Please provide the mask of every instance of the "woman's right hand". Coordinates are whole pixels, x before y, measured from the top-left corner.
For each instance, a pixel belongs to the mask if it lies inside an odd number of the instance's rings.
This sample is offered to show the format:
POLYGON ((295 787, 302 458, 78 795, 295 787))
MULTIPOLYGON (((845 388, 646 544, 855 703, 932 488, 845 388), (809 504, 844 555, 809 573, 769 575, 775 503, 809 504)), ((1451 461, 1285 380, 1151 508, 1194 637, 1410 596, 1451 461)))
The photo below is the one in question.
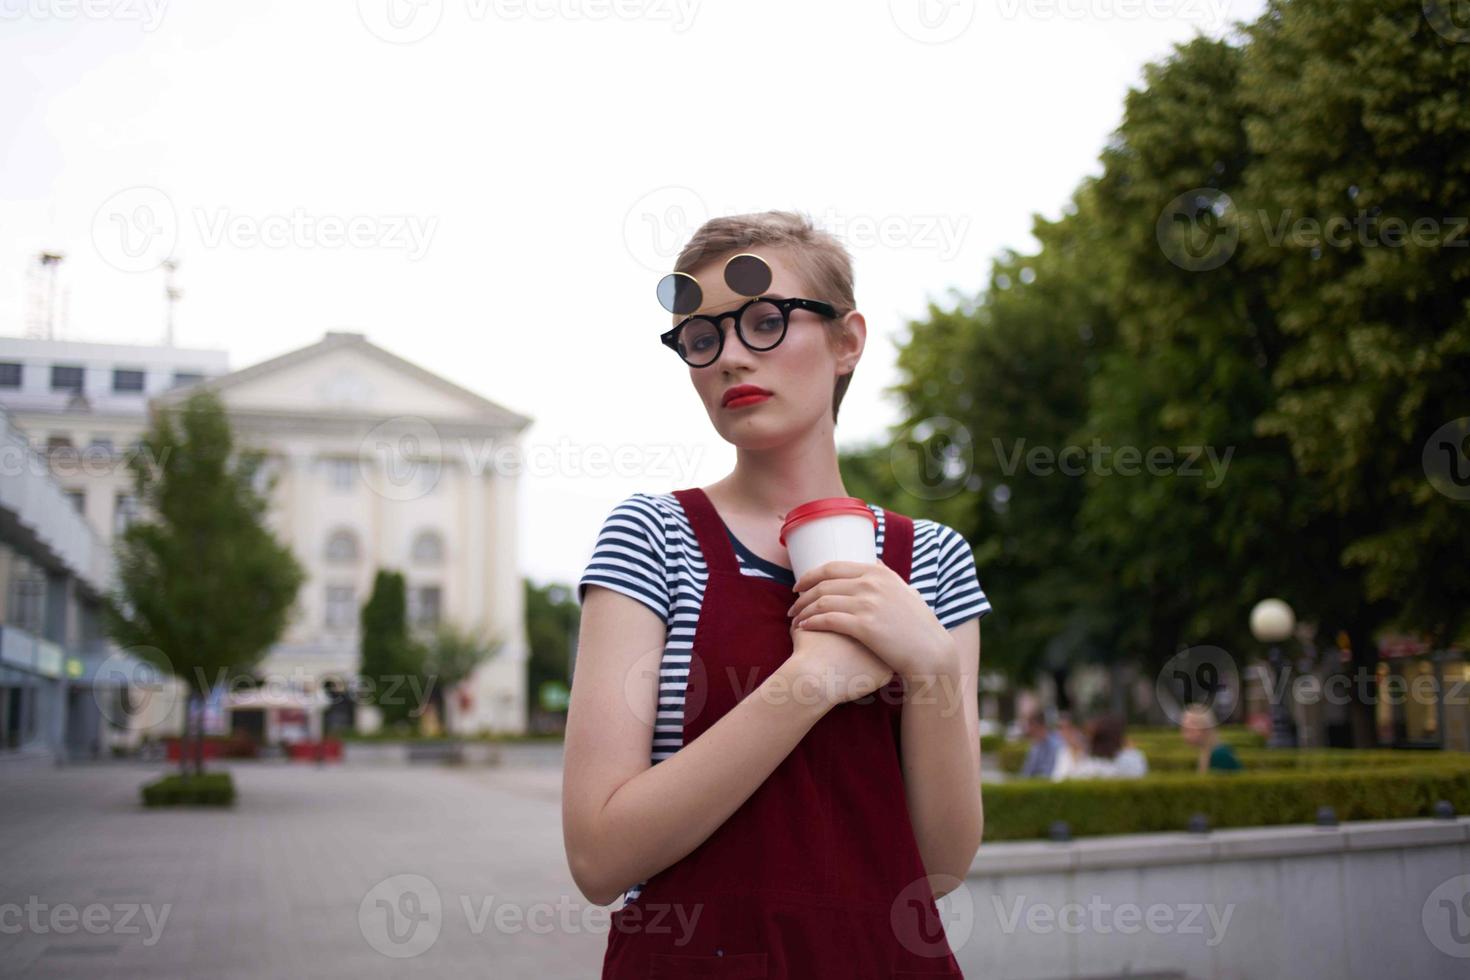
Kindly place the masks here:
POLYGON ((801 698, 817 696, 829 707, 861 698, 884 687, 894 675, 894 671, 862 643, 844 634, 828 630, 792 629, 793 651, 788 666, 794 673, 795 694, 801 698))

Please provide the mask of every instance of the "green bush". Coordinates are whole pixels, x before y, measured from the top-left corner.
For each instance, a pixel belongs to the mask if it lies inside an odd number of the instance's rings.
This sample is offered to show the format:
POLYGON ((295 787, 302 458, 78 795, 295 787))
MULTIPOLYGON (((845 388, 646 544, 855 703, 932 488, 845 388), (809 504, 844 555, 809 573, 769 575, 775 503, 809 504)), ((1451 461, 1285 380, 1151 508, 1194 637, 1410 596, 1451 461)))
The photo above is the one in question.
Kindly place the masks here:
MULTIPOLYGON (((1236 755, 1246 770, 1270 770, 1311 768, 1400 766, 1417 764, 1434 765, 1454 761, 1462 756, 1437 750, 1420 750, 1288 749, 1236 748, 1236 755)), ((1137 746, 1145 756, 1150 772, 1195 772, 1199 753, 1181 742, 1176 746, 1153 748, 1142 745, 1137 746)), ((1028 749, 1026 743, 1005 743, 998 752, 1001 769, 1008 773, 1019 773, 1028 749)))
POLYGON ((1451 754, 1430 765, 1417 761, 1401 766, 1381 764, 1346 772, 1334 764, 1318 768, 1215 774, 1166 773, 1131 779, 1091 779, 1062 781, 1020 780, 984 786, 986 841, 1044 839, 1053 821, 1066 820, 1074 836, 1185 830, 1192 813, 1204 813, 1214 828, 1262 826, 1313 822, 1320 806, 1331 806, 1340 820, 1387 819, 1429 816, 1436 800, 1449 800, 1461 814, 1470 811, 1470 758, 1451 754))
POLYGON ((173 774, 144 785, 141 790, 143 803, 147 806, 195 805, 226 806, 232 805, 235 799, 235 791, 230 772, 217 772, 198 775, 184 776, 173 774))

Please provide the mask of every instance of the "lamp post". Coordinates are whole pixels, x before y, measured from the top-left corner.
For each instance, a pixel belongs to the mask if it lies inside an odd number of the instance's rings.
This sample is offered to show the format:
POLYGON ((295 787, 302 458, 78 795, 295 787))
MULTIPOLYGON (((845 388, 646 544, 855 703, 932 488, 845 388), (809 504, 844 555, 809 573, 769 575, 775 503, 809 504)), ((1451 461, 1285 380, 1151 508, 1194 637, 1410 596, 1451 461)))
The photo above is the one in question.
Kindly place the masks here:
POLYGON ((1287 705, 1287 669, 1279 644, 1290 637, 1295 627, 1295 617, 1292 608, 1281 599, 1269 598, 1256 603, 1250 614, 1250 629, 1256 641, 1270 645, 1268 656, 1271 667, 1272 690, 1267 693, 1271 704, 1271 733, 1267 742, 1268 747, 1275 748, 1295 747, 1297 743, 1295 725, 1287 705))

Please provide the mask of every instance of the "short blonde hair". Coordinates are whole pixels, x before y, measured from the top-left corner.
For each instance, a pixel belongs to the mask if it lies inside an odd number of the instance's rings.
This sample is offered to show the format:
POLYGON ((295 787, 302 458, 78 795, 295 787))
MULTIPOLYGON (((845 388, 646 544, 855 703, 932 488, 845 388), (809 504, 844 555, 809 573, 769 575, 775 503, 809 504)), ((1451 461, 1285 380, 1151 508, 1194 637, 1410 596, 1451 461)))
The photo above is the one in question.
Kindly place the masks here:
MULTIPOLYGON (((686 243, 675 264, 675 271, 688 273, 708 261, 757 248, 782 248, 788 251, 813 293, 809 298, 825 301, 836 309, 838 318, 827 322, 827 340, 832 347, 843 329, 839 320, 855 309, 854 278, 851 256, 845 246, 831 234, 817 228, 806 215, 787 211, 767 211, 757 213, 717 217, 705 222, 686 243)), ((852 376, 850 372, 837 378, 833 392, 832 411, 834 423, 852 376)))

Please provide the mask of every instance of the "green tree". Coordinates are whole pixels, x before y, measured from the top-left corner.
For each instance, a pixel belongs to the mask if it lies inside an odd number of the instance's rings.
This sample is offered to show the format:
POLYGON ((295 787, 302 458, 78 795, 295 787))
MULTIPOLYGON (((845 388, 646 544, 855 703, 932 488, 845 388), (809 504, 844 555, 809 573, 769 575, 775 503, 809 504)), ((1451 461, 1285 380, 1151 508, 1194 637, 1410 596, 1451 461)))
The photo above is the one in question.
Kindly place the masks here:
POLYGON ((425 649, 410 634, 407 621, 405 580, 401 572, 380 568, 376 574, 372 592, 360 613, 361 664, 359 672, 364 681, 370 702, 379 707, 384 728, 404 727, 412 717, 416 719, 425 707, 421 700, 425 695, 421 682, 425 674, 425 649))
MULTIPOLYGON (((276 540, 265 524, 267 502, 253 487, 262 456, 254 451, 238 451, 223 407, 216 394, 204 389, 191 395, 180 408, 156 410, 130 466, 143 514, 116 539, 117 586, 106 607, 106 627, 111 638, 178 676, 187 689, 186 743, 192 740, 194 773, 203 772, 202 732, 198 708, 213 686, 249 672, 282 632, 304 573, 286 546, 276 540)), ((181 769, 186 773, 188 752, 182 752, 181 769)))
POLYGON ((504 646, 504 639, 486 637, 477 630, 444 621, 423 642, 425 650, 423 688, 435 709, 442 725, 447 723, 446 701, 450 692, 467 679, 478 666, 497 654, 504 646))
MULTIPOLYGON (((1286 438, 1297 466, 1312 479, 1340 550, 1338 562, 1360 575, 1361 591, 1340 601, 1330 615, 1350 636, 1359 671, 1373 670, 1373 631, 1388 623, 1428 634, 1437 647, 1464 635, 1470 603, 1470 528, 1465 502, 1437 491, 1425 476, 1430 437, 1445 424, 1470 415, 1470 239, 1464 227, 1470 180, 1470 50, 1450 24, 1434 22, 1454 5, 1366 0, 1275 0, 1250 30, 1242 89, 1256 161, 1249 172, 1249 199, 1256 210, 1246 228, 1259 245, 1254 255, 1271 283, 1270 297, 1288 344, 1272 376, 1278 396, 1260 429, 1286 438)), ((1366 708, 1357 717, 1359 733, 1372 730, 1366 708)))
POLYGON ((556 681, 571 686, 570 664, 580 617, 580 608, 567 585, 556 583, 539 586, 528 578, 523 583, 527 636, 529 648, 527 670, 527 703, 534 706, 539 704, 539 694, 542 684, 548 681, 556 681))

